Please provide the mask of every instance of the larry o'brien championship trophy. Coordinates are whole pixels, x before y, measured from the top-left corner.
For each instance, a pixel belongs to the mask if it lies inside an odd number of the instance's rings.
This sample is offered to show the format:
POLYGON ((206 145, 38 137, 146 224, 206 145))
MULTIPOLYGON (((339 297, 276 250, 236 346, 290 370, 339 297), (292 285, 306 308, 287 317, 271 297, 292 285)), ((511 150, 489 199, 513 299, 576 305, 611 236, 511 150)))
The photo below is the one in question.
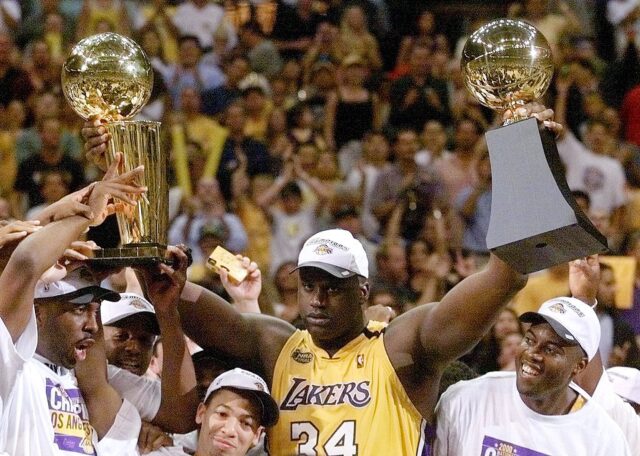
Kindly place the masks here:
MULTIPOLYGON (((535 118, 524 119, 513 118, 500 127, 486 133, 492 172, 492 192, 491 213, 486 246, 495 254, 521 273, 529 273, 591 254, 607 252, 607 241, 578 207, 567 184, 552 132, 539 126, 535 118)), ((553 74, 553 62, 550 48, 544 36, 533 26, 523 21, 500 19, 486 24, 472 34, 463 49, 462 66, 466 87, 481 104, 498 111, 511 110, 542 97, 549 85, 553 74)))
POLYGON ((106 267, 140 265, 163 261, 165 252, 168 221, 168 191, 167 174, 168 158, 160 149, 160 122, 126 120, 138 113, 149 99, 153 83, 153 72, 149 61, 143 50, 133 40, 114 33, 103 33, 83 39, 72 50, 62 69, 62 87, 66 98, 75 111, 85 120, 96 115, 107 121, 106 127, 111 136, 107 158, 108 165, 114 161, 116 152, 123 152, 123 168, 119 172, 126 172, 144 164, 144 183, 148 188, 147 194, 139 200, 137 205, 117 214, 121 247, 98 250, 91 262, 106 267))

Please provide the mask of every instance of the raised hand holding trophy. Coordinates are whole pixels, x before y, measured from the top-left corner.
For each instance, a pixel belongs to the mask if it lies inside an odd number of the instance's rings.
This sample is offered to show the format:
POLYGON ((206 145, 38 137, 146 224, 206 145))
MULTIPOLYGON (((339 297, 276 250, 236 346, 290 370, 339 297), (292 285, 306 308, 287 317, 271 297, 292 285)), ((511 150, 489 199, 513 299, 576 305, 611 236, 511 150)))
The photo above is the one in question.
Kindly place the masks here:
POLYGON ((111 267, 143 265, 164 261, 165 256, 168 221, 168 188, 167 175, 168 157, 160 149, 160 122, 126 120, 133 117, 144 107, 150 96, 153 83, 153 73, 151 65, 143 50, 133 40, 114 33, 103 33, 83 39, 73 48, 62 69, 62 86, 65 97, 77 114, 86 120, 96 115, 107 121, 106 128, 112 136, 106 156, 109 165, 114 161, 116 152, 123 152, 122 172, 126 172, 144 164, 144 183, 148 188, 147 196, 139 201, 138 205, 127 211, 118 213, 117 217, 122 247, 98 250, 91 262, 100 266, 111 267))
POLYGON ((501 127, 486 133, 492 172, 492 198, 490 222, 487 237, 487 248, 521 273, 529 273, 591 254, 607 252, 607 241, 578 207, 568 187, 552 133, 539 125, 535 118, 518 118, 517 108, 542 97, 549 85, 553 74, 553 63, 550 48, 543 35, 533 26, 525 22, 506 19, 499 19, 484 25, 470 36, 463 50, 462 63, 465 83, 468 89, 481 104, 499 111, 511 110, 512 117, 501 127))

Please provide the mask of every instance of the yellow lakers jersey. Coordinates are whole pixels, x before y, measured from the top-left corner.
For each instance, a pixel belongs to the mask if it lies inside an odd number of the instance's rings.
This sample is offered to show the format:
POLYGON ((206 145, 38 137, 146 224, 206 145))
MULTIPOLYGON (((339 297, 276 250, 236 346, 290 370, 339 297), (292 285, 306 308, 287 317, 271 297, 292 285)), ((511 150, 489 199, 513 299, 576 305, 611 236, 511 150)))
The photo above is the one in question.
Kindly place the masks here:
POLYGON ((314 456, 372 456, 377 455, 410 456, 423 454, 425 422, 407 395, 386 353, 383 342, 384 324, 372 321, 365 330, 331 357, 322 349, 315 346, 308 331, 298 331, 291 336, 280 353, 274 371, 272 394, 280 408, 280 420, 268 433, 269 454, 273 456, 291 456, 295 455, 314 456))

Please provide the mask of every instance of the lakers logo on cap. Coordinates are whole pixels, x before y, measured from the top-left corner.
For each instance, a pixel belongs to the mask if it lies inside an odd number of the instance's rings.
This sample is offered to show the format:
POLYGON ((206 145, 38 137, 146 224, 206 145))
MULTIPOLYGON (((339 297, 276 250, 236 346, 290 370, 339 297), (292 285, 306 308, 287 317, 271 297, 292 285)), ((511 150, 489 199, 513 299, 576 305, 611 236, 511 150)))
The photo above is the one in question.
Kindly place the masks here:
POLYGON ((566 310, 563 304, 558 302, 559 303, 555 303, 550 306, 549 305, 549 310, 555 312, 562 314, 566 313, 566 310))
POLYGON ((261 383, 257 382, 255 382, 254 385, 259 391, 263 391, 264 393, 264 387, 261 383))
POLYGON ((322 245, 318 245, 314 250, 314 254, 315 253, 318 255, 324 255, 331 254, 333 251, 332 247, 331 249, 327 244, 320 244, 322 245))

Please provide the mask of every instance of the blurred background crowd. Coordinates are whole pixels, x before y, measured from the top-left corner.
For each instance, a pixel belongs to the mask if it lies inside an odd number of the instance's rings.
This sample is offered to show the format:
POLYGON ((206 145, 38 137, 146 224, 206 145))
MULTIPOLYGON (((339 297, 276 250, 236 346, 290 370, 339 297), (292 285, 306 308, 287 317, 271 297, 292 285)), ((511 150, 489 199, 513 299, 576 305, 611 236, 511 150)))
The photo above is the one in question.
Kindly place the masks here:
MULTIPOLYGON (((612 256, 604 257, 598 311, 603 331, 600 349, 605 365, 640 366, 640 59, 640 0, 501 1, 301 0, 171 0, 0 0, 0 220, 29 220, 45 206, 101 176, 100 171, 85 160, 80 132, 83 122, 65 102, 60 83, 60 69, 71 47, 84 37, 109 30, 132 37, 144 48, 155 70, 153 93, 138 119, 162 121, 163 151, 170 155, 170 244, 184 243, 194 250, 189 280, 226 295, 217 275, 204 265, 216 245, 248 256, 259 264, 265 280, 261 310, 298 325, 296 261, 302 242, 318 230, 333 227, 346 228, 365 245, 371 267, 371 306, 390 306, 396 316, 419 304, 439 300, 453 285, 483 266, 488 256, 485 240, 491 206, 491 171, 483 132, 498 125, 497 114, 478 104, 465 88, 459 61, 466 37, 484 22, 497 17, 521 18, 535 25, 548 39, 556 63, 554 80, 542 103, 554 109, 566 132, 557 142, 568 182, 580 206, 609 241, 612 256)), ((569 294, 567 264, 534 275, 493 329, 465 361, 479 372, 513 368, 514 350, 523 334, 516 315, 535 309, 548 298, 569 294)), ((114 220, 88 233, 102 248, 119 243, 114 220)))

